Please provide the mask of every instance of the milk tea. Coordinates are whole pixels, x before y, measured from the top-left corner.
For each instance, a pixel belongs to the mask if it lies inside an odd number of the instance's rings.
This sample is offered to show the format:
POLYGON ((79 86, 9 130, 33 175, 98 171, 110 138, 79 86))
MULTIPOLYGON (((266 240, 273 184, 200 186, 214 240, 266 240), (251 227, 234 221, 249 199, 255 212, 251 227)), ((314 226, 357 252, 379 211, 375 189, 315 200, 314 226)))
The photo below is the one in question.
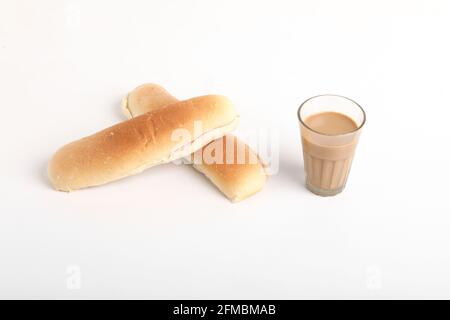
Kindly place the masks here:
POLYGON ((302 139, 304 160, 306 177, 306 184, 309 190, 320 195, 334 195, 342 191, 345 185, 351 166, 352 161, 358 138, 358 134, 350 134, 359 128, 356 122, 349 117, 341 113, 335 112, 322 112, 310 115, 303 121, 305 125, 302 129, 302 139), (326 143, 327 139, 330 140, 335 136, 343 136, 339 143, 332 144, 326 143))

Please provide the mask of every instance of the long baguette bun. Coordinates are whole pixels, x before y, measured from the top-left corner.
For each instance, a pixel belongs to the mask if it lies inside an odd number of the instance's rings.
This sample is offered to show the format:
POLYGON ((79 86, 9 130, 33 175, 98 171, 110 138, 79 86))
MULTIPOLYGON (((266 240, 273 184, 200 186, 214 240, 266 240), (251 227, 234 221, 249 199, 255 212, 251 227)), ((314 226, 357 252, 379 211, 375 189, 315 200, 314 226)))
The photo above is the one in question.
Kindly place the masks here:
MULTIPOLYGON (((221 138, 214 140, 204 147, 188 158, 188 161, 193 163, 194 168, 202 173, 228 198, 234 202, 242 200, 256 193, 262 189, 267 179, 263 163, 255 152, 247 145, 232 135, 229 134, 221 138), (213 158, 217 159, 220 158, 223 160, 212 163, 206 159, 210 157, 211 152, 221 154, 213 158), (243 154, 245 155, 244 162, 237 158, 243 154)), ((123 99, 122 108, 124 115, 129 118, 151 111, 157 110, 171 104, 178 100, 159 85, 150 83, 139 86, 129 93, 127 97, 123 99)))
POLYGON ((48 167, 48 174, 51 182, 56 190, 67 191, 104 184, 142 171, 154 165, 165 163, 184 157, 194 152, 213 140, 231 131, 237 126, 238 116, 232 103, 225 96, 209 95, 174 103, 164 108, 157 109, 111 127, 89 136, 68 144, 58 150, 50 161, 48 167))

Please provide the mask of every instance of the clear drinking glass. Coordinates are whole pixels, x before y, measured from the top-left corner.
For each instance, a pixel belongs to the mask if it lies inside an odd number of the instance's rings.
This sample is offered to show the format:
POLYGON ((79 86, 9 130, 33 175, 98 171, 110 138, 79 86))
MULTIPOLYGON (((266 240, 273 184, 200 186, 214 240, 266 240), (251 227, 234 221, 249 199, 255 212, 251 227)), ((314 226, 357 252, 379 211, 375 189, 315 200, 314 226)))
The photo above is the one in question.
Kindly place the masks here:
POLYGON ((342 192, 346 184, 361 130, 366 120, 366 116, 364 110, 354 101, 348 98, 337 95, 320 95, 311 98, 302 103, 298 110, 298 115, 302 140, 306 186, 311 192, 321 196, 332 196, 342 192), (354 128, 350 131, 342 133, 336 132, 330 133, 326 133, 315 130, 308 123, 308 118, 315 115, 319 117, 328 112, 349 117, 354 123, 354 128))

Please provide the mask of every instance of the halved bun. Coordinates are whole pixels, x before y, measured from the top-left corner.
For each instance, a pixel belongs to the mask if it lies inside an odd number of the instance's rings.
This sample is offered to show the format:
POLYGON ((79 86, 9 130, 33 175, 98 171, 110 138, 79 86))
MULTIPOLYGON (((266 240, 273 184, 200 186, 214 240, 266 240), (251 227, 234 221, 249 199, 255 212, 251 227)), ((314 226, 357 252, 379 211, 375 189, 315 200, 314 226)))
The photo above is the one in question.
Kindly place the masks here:
POLYGON ((229 134, 221 138, 214 140, 204 147, 198 150, 191 159, 194 168, 202 173, 223 193, 233 202, 238 202, 256 193, 262 189, 267 179, 263 164, 258 156, 248 145, 241 141, 234 135, 229 134), (211 162, 212 158, 216 162, 211 162))

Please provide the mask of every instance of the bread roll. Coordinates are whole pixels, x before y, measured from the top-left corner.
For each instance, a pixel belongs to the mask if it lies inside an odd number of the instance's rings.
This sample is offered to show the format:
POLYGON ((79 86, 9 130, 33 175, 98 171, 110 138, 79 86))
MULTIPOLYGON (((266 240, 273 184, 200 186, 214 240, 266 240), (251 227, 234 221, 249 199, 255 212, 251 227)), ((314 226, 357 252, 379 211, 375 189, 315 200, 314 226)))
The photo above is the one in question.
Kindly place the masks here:
MULTIPOLYGON (((244 143, 231 134, 215 140, 214 140, 187 159, 193 163, 194 168, 202 173, 228 198, 235 203, 256 193, 262 189, 267 179, 263 164, 255 152, 254 152, 244 143), (212 163, 206 158, 211 158, 211 152, 214 152, 214 158, 223 160, 212 163), (245 155, 243 161, 237 157, 245 155)), ((154 84, 145 84, 134 89, 122 102, 122 109, 125 115, 130 119, 134 116, 138 116, 143 113, 164 107, 173 103, 176 98, 169 94, 165 89, 158 85, 154 84)))
POLYGON ((263 164, 255 152, 250 149, 250 147, 233 135, 229 134, 221 138, 215 140, 196 152, 191 159, 195 169, 202 173, 229 199, 233 202, 238 202, 256 193, 262 189, 267 179, 263 164), (219 160, 214 162, 210 160, 219 160))
POLYGON ((48 174, 51 182, 57 190, 68 191, 104 184, 142 171, 154 165, 165 163, 184 157, 199 149, 213 140, 231 131, 237 126, 238 116, 232 103, 224 96, 209 95, 174 103, 164 108, 157 109, 111 127, 89 136, 68 144, 58 150, 50 161, 48 167, 48 174))
POLYGON ((162 87, 158 85, 154 84, 145 84, 140 86, 135 89, 126 97, 122 100, 122 110, 126 117, 129 119, 154 110, 159 109, 168 105, 178 102, 178 99, 174 97, 167 91, 162 87))

